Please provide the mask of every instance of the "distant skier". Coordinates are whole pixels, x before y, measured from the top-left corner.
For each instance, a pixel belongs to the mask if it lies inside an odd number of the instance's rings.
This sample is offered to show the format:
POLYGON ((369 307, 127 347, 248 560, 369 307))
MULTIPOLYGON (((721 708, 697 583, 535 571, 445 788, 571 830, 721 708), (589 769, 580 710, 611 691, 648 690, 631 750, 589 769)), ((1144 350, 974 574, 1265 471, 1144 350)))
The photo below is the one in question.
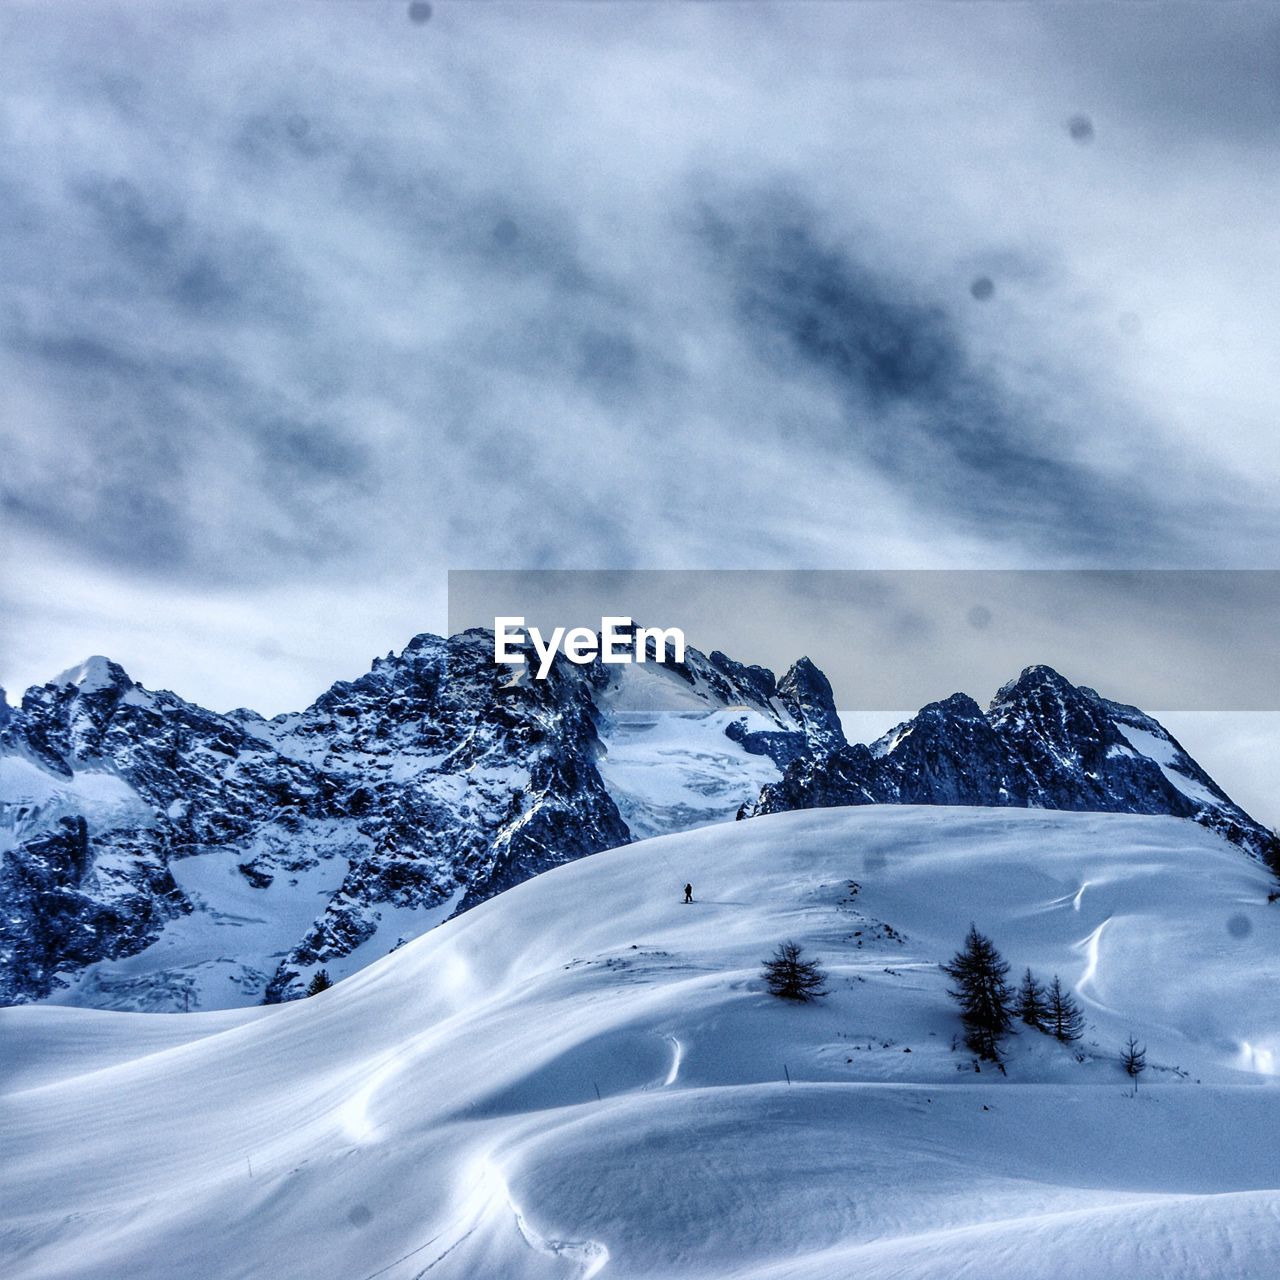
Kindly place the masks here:
POLYGON ((691 883, 686 883, 684 890, 684 903, 693 903, 693 892, 691 883))

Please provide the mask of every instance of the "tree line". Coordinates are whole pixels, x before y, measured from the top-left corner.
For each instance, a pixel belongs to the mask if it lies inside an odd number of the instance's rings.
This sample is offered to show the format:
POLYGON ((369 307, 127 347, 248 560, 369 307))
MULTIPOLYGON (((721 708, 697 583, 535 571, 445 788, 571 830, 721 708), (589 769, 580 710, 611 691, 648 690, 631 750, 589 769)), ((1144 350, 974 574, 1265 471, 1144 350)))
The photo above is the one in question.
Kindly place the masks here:
POLYGON ((960 1006, 967 1047, 980 1059, 1001 1062, 1000 1041, 1013 1030, 1016 1019, 1067 1044, 1080 1040, 1085 1022, 1072 994, 1064 989, 1056 973, 1047 987, 1027 968, 1016 991, 1008 982, 1009 966, 991 940, 972 924, 963 945, 950 962, 941 966, 953 983, 948 992, 960 1006))
MULTIPOLYGON (((1069 1045, 1082 1039, 1085 1019, 1071 992, 1064 990, 1057 973, 1046 985, 1027 967, 1016 989, 1008 982, 1010 968, 991 939, 971 925, 963 946, 942 969, 952 981, 948 993, 959 1003, 967 1047, 980 1059, 1002 1064, 1001 1042, 1019 1022, 1069 1045)), ((801 947, 792 940, 781 944, 762 967, 766 988, 777 997, 807 1003, 827 994, 826 974, 817 961, 805 958, 801 947)), ((1146 1069, 1145 1049, 1130 1035, 1120 1060, 1137 1091, 1138 1078, 1146 1069)))

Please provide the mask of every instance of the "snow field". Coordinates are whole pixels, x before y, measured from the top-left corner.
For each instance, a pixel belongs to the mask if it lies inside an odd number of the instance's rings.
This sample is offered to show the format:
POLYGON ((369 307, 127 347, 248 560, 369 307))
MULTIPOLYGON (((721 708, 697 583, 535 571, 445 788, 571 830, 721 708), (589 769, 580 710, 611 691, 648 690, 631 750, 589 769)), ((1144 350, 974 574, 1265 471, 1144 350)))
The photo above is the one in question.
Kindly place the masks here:
POLYGON ((321 1280, 574 1276, 825 1280, 829 1276, 1063 1278, 1114 1270, 1141 1277, 1273 1277, 1280 1243, 1280 1102, 1269 1056, 1280 1050, 1280 907, 1266 904, 1269 876, 1216 836, 1178 819, 1029 811, 882 807, 780 814, 646 841, 559 868, 450 921, 314 998, 287 1006, 176 1017, 41 1006, 0 1009, 0 1272, 12 1279, 293 1277, 321 1280), (937 965, 956 950, 971 919, 992 936, 1018 975, 1024 964, 1078 992, 1088 1028, 1077 1053, 1031 1030, 1010 1038, 1007 1077, 951 1047, 960 1026, 937 965), (831 994, 816 1006, 792 1007, 763 993, 758 965, 783 938, 794 938, 829 969, 831 994), (1116 1060, 1129 1030, 1147 1043, 1149 1068, 1135 1098, 1116 1060), (687 877, 698 901, 678 901, 687 877))

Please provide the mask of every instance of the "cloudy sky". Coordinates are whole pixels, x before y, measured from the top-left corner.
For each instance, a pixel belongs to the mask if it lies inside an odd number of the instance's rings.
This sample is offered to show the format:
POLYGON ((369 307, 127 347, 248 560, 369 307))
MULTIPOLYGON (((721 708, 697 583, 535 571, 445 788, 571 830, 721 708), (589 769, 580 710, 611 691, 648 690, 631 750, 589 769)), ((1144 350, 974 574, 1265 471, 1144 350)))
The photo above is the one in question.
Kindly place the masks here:
POLYGON ((1280 546, 1280 287, 1280 13, 1275 6, 814 3, 484 1, 310 0, 169 4, 9 0, 0 10, 0 594, 0 680, 13 694, 96 651, 116 657, 139 679, 217 707, 294 708, 418 631, 445 627, 447 568, 788 568, 1275 567, 1280 546))

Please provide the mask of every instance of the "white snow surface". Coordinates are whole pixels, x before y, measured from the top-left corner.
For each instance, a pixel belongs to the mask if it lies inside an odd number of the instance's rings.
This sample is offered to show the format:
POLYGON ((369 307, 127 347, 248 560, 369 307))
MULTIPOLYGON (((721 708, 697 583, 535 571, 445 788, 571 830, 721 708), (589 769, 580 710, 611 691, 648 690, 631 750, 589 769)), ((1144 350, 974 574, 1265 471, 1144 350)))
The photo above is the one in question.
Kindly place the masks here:
POLYGON ((57 686, 77 686, 82 693, 94 692, 111 687, 115 683, 110 672, 111 664, 109 659, 101 655, 93 655, 79 664, 60 673, 51 683, 57 686))
POLYGON ((1280 1244, 1280 1095, 1272 1072, 1280 1046, 1280 905, 1267 904, 1267 873, 1214 835, 1178 819, 1020 810, 874 807, 787 813, 650 840, 559 867, 435 929, 314 998, 283 1006, 174 1017, 36 1005, 0 1009, 0 1271, 8 1280, 270 1278, 318 1280, 628 1277, 824 1280, 835 1277, 1043 1280, 1118 1274, 1146 1279, 1273 1277, 1280 1244), (1027 965, 1077 991, 1089 1026, 1079 1055, 1029 1029, 1009 1039, 1008 1076, 972 1067, 940 969, 973 920, 995 939, 1016 972, 1027 965), (830 994, 815 1006, 785 1004, 762 991, 759 961, 791 937, 830 970, 830 994), (1129 1031, 1147 1044, 1149 1068, 1135 1097, 1117 1059, 1129 1031), (697 901, 679 902, 687 878, 697 901))
POLYGON ((1140 753, 1154 760, 1171 784, 1189 798, 1210 807, 1222 807, 1222 798, 1215 795, 1199 782, 1181 771, 1186 759, 1173 742, 1134 725, 1122 722, 1117 725, 1125 739, 1140 753))
POLYGON ((12 754, 0 756, 0 840, 0 853, 17 846, 20 841, 56 827, 61 818, 86 813, 93 814, 95 826, 123 824, 146 828, 154 821, 154 812, 126 781, 107 769, 83 768, 67 779, 54 774, 22 755, 12 754))
MULTIPOLYGON (((238 869, 246 856, 244 849, 219 849, 171 860, 170 872, 195 909, 166 923, 153 943, 141 951, 118 959, 105 959, 60 976, 64 984, 49 997, 49 1003, 141 1012, 229 1009, 260 1004, 272 974, 292 946, 304 935, 342 885, 350 866, 349 860, 325 846, 348 846, 352 835, 341 822, 307 823, 304 833, 309 856, 292 869, 276 870, 272 883, 264 888, 253 886, 238 869)), ((459 890, 434 907, 400 907, 384 902, 369 907, 374 933, 345 955, 298 970, 305 982, 322 966, 335 982, 443 922, 455 911, 464 893, 459 890)))
POLYGON ((600 775, 629 829, 637 839, 732 820, 743 803, 756 800, 763 784, 778 780, 782 773, 769 757, 750 754, 723 732, 735 720, 746 720, 749 731, 776 730, 776 725, 746 707, 711 711, 613 711, 601 729, 608 753, 597 763, 600 775))
MULTIPOLYGON (((136 954, 117 959, 105 959, 61 976, 66 984, 50 997, 51 1003, 148 1012, 190 1009, 220 1009, 261 1003, 265 987, 288 948, 305 933, 330 897, 340 888, 350 863, 342 856, 312 861, 292 873, 281 873, 267 889, 254 888, 238 869, 245 852, 228 848, 172 860, 169 866, 176 882, 192 903, 195 910, 168 922, 153 943, 136 954)), ((384 954, 394 942, 394 937, 383 948, 384 954)))
POLYGON ((757 798, 763 785, 781 778, 781 771, 769 757, 751 754, 724 733, 733 721, 744 721, 748 731, 774 731, 796 727, 783 708, 775 708, 775 720, 748 706, 724 707, 667 669, 654 664, 637 664, 620 669, 597 700, 602 713, 599 732, 607 751, 597 765, 603 781, 634 837, 640 839, 732 820, 742 805, 757 798))

